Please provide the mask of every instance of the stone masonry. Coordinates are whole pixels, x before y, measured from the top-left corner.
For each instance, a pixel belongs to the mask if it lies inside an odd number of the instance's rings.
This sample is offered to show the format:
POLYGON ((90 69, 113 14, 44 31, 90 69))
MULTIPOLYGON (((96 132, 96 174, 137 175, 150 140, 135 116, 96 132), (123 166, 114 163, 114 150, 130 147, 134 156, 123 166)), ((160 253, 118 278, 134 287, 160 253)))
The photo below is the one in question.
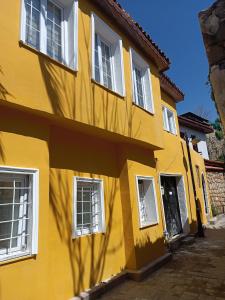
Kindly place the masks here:
POLYGON ((225 164, 221 162, 220 162, 205 160, 205 165, 206 167, 208 184, 210 196, 212 208, 212 210, 214 214, 225 213, 225 164))
POLYGON ((212 86, 212 90, 215 100, 218 111, 220 115, 223 126, 225 129, 225 0, 218 0, 207 10, 204 11, 199 14, 199 18, 205 46, 210 68, 209 78, 212 86))
POLYGON ((219 160, 222 156, 225 156, 225 139, 218 140, 215 134, 215 132, 209 134, 207 134, 206 137, 208 151, 209 155, 209 159, 211 160, 215 160, 215 161, 219 160))
POLYGON ((207 172, 208 186, 209 186, 210 196, 211 200, 212 208, 217 213, 225 213, 225 173, 219 172, 207 172))

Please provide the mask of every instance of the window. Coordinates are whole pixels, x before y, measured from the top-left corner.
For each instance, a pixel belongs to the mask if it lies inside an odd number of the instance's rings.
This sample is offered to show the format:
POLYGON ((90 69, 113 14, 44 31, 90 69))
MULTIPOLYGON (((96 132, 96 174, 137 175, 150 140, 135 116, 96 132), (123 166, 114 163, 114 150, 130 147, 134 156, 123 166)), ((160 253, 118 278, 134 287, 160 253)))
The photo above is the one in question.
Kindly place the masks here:
POLYGON ((156 199, 155 189, 154 182, 153 178, 149 177, 143 177, 137 176, 136 179, 137 185, 138 199, 139 209, 140 227, 143 227, 151 225, 158 224, 158 213, 156 199))
POLYGON ((99 18, 94 14, 92 14, 92 42, 93 48, 92 59, 93 69, 92 76, 94 80, 109 89, 118 93, 123 96, 125 95, 124 76, 123 62, 122 45, 122 41, 120 37, 106 24, 99 18))
POLYGON ((81 236, 94 233, 104 232, 104 210, 103 187, 103 182, 100 180, 81 178, 76 177, 74 183, 74 236, 81 236))
POLYGON ((151 79, 150 70, 148 64, 132 49, 131 48, 130 53, 132 70, 133 92, 134 102, 139 106, 152 113, 154 113, 153 102, 152 90, 151 79))
POLYGON ((200 175, 200 171, 199 166, 196 165, 195 168, 196 166, 197 181, 198 179, 198 186, 201 187, 201 182, 200 175))
POLYGON ((28 45, 62 63, 73 69, 77 69, 77 17, 78 19, 77 12, 78 9, 77 4, 77 0, 58 0, 58 2, 46 0, 22 0, 22 11, 21 34, 22 41, 28 45))
POLYGON ((0 261, 5 260, 19 256, 22 256, 32 254, 37 254, 38 215, 37 182, 38 178, 37 176, 38 172, 30 170, 22 170, 1 168, 0 171, 0 261))
POLYGON ((163 121, 164 129, 173 134, 176 134, 177 133, 174 114, 172 111, 165 107, 163 107, 163 121))

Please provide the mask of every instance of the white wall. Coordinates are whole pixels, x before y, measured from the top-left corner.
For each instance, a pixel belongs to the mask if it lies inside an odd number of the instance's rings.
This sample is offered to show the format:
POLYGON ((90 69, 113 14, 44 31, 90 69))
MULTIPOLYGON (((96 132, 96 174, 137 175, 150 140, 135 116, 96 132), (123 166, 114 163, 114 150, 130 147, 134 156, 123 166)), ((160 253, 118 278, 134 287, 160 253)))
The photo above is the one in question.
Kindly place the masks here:
POLYGON ((206 138, 206 134, 190 128, 186 127, 180 126, 180 132, 182 132, 186 133, 190 142, 189 144, 192 149, 193 147, 191 141, 191 136, 193 135, 198 139, 201 141, 197 144, 198 146, 198 150, 202 155, 204 159, 209 159, 208 149, 207 147, 206 138))

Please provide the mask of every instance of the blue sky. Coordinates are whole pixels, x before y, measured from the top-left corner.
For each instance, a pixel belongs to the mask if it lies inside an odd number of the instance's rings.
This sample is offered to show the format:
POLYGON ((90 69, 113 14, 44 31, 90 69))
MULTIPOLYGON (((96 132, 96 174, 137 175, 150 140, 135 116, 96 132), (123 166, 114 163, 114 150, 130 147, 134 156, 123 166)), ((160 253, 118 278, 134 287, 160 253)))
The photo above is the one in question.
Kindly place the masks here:
POLYGON ((195 112, 202 110, 209 115, 207 116, 212 122, 217 116, 216 110, 210 96, 210 90, 206 83, 208 79, 208 64, 203 43, 198 20, 198 12, 210 6, 215 1, 211 0, 123 0, 118 0, 123 7, 150 35, 154 42, 156 42, 170 59, 171 63, 170 69, 167 73, 170 77, 182 90, 185 94, 185 101, 177 105, 179 114, 189 111, 195 112))

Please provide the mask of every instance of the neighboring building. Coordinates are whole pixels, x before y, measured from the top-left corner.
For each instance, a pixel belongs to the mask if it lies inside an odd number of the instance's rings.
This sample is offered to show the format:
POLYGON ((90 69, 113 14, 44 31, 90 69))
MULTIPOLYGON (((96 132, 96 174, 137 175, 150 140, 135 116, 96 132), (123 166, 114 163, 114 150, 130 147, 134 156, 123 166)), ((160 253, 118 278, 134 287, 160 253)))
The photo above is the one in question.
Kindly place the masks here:
POLYGON ((178 117, 179 121, 181 138, 182 137, 186 136, 189 140, 190 148, 191 146, 194 150, 202 155, 204 159, 209 159, 209 156, 207 144, 207 134, 214 132, 213 128, 212 127, 207 120, 191 112, 190 112, 183 114, 178 117))
POLYGON ((224 130, 225 128, 225 53, 224 49, 225 37, 225 0, 218 0, 208 9, 199 13, 199 19, 203 37, 204 42, 209 63, 209 78, 212 88, 212 95, 215 101, 217 109, 221 119, 224 130))
MULTIPOLYGON (((197 230, 196 204, 186 143, 180 138, 176 106, 183 98, 183 93, 162 73, 169 68, 169 60, 137 23, 113 0, 22 0, 2 1, 0 14, 1 24, 0 30, 1 42, 0 60, 1 64, 0 83, 0 262, 0 298, 6 300, 64 300, 68 300, 82 292, 126 270, 135 278, 147 270, 149 264, 159 258, 164 259, 168 258, 167 242, 197 230)), ((206 224, 210 215, 210 202, 208 197, 204 161, 201 155, 191 150, 196 196, 200 204, 202 222, 206 224)))

